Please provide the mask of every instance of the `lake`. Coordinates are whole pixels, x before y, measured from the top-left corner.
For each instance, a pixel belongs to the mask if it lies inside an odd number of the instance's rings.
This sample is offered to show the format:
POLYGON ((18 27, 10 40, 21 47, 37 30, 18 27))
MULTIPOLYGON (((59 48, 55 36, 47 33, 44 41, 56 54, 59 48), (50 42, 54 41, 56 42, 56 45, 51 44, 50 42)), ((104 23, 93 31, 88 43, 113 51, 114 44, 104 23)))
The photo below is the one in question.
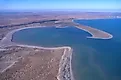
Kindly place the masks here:
POLYGON ((73 21, 81 24, 90 26, 98 29, 103 30, 112 34, 114 38, 105 40, 101 39, 90 39, 85 37, 90 36, 91 36, 90 34, 73 26, 69 26, 65 28, 55 28, 54 26, 50 27, 37 28, 25 29, 17 32, 13 34, 13 38, 12 41, 23 44, 33 45, 46 47, 69 46, 73 48, 72 65, 73 72, 75 80, 121 80, 121 19, 97 19, 93 20, 75 20, 73 21))

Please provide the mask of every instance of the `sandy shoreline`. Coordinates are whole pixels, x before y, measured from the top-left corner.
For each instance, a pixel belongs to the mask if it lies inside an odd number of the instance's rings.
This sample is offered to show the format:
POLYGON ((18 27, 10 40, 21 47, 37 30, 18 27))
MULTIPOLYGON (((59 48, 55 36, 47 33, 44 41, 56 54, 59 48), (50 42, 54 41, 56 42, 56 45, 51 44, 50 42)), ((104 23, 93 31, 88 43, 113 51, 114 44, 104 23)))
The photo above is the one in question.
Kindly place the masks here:
MULTIPOLYGON (((84 25, 80 25, 79 23, 74 22, 74 20, 71 21, 76 24, 78 24, 74 26, 79 29, 80 29, 89 33, 90 35, 91 33, 91 37, 87 37, 87 38, 100 39, 109 39, 114 38, 112 37, 114 36, 109 33, 95 28, 93 28, 89 26, 84 25), (98 34, 94 32, 95 31, 99 32, 98 33, 98 34), (107 36, 102 36, 102 35, 106 35, 107 36), (78 26, 77 27, 77 25, 78 25, 78 26), (98 35, 99 34, 101 35, 98 35)), ((91 18, 91 20, 92 20, 92 19, 91 18)))
MULTIPOLYGON (((86 38, 100 39, 109 39, 113 38, 113 35, 110 34, 106 32, 102 31, 98 29, 96 29, 92 28, 95 30, 100 31, 100 32, 105 34, 109 36, 107 37, 99 37, 95 36, 92 32, 83 28, 76 26, 76 27, 89 33, 93 36, 89 37, 86 38)), ((85 26, 85 27, 89 27, 90 26, 85 26)), ((90 28, 91 28, 92 27, 90 27, 90 28)))
MULTIPOLYGON (((18 46, 23 47, 34 48, 45 49, 49 50, 58 49, 65 49, 65 50, 62 56, 59 66, 59 70, 57 78, 59 80, 64 80, 62 79, 65 75, 66 79, 67 80, 71 80, 69 79, 74 80, 73 73, 71 69, 73 68, 71 68, 71 64, 72 56, 71 47, 65 47, 67 46, 61 47, 51 47, 53 48, 46 47, 34 46, 21 44, 15 43, 11 41, 12 39, 12 35, 16 32, 24 29, 35 28, 41 28, 45 26, 39 26, 37 27, 26 27, 18 29, 16 29, 8 33, 0 42, 0 47, 2 48, 10 46, 18 46), (69 65, 67 69, 66 70, 64 66, 68 65, 69 65), (69 60, 66 58, 71 58, 69 60), (68 73, 68 68, 70 70, 68 73), (66 77, 69 75, 70 75, 70 77, 66 77), (64 72, 63 74, 63 70, 65 70, 64 72), (68 50, 69 51, 66 50, 67 48, 68 50)), ((12 63, 12 64, 2 71, 3 73, 5 71, 14 65, 15 62, 12 63)))
MULTIPOLYGON (((65 80, 63 79, 70 80, 74 80, 71 63, 72 57, 72 48, 67 46, 61 47, 54 47, 50 48, 48 47, 34 46, 21 44, 15 43, 11 41, 12 39, 13 34, 18 31, 25 29, 34 28, 41 28, 46 26, 38 26, 36 27, 26 27, 13 30, 6 35, 0 42, 0 47, 4 49, 5 47, 12 46, 16 46, 25 47, 34 48, 45 49, 49 50, 58 49, 65 49, 60 61, 58 74, 57 79, 60 80, 65 80), (65 74, 66 72, 66 76, 65 74)), ((78 26, 74 26, 89 33, 93 36, 89 37, 86 38, 102 39, 111 39, 113 36, 110 34, 106 32, 93 28, 92 28, 88 26, 85 27, 87 28, 82 28, 78 26), (105 37, 104 35, 104 37, 102 36, 100 37, 99 35, 95 35, 94 33, 87 29, 97 30, 95 31, 97 31, 104 34, 109 35, 105 37)), ((4 71, 11 67, 12 67, 12 65, 16 62, 13 62, 11 66, 10 66, 5 69, 4 70, 4 71)), ((58 28, 57 26, 56 28, 58 28)), ((61 28, 60 26, 59 28, 61 28)))
POLYGON ((72 69, 71 65, 73 64, 71 64, 72 62, 71 63, 72 57, 72 51, 71 47, 66 46, 62 47, 55 47, 57 48, 53 47, 54 48, 44 47, 35 46, 25 45, 19 45, 17 46, 25 47, 34 48, 45 49, 49 50, 58 49, 65 49, 60 61, 59 65, 59 69, 57 79, 60 80, 74 80, 72 69), (68 67, 66 67, 65 69, 65 65, 66 66, 68 67), (67 65, 70 65, 68 66, 67 65), (68 70, 69 70, 69 71, 68 72, 68 70))
MULTIPOLYGON (((91 37, 87 37, 87 38, 100 39, 109 39, 113 38, 113 35, 110 34, 101 30, 97 29, 87 26, 79 26, 80 24, 74 22, 74 20, 71 21, 74 23, 74 24, 76 28, 83 30, 87 32, 92 35, 91 37), (98 34, 94 32, 95 31, 99 32, 98 33, 98 34), (106 35, 107 36, 102 36, 102 35, 106 35), (77 25, 78 25, 78 26, 77 27, 77 25)), ((38 28, 47 27, 45 26, 37 26, 35 27, 26 27, 13 30, 6 35, 0 42, 0 47, 4 47, 9 45, 9 46, 13 45, 11 46, 16 45, 14 46, 19 45, 13 42, 11 42, 12 38, 12 36, 15 32, 25 29, 34 28, 38 28)), ((57 26, 54 27, 58 28, 57 26)), ((62 27, 58 27, 60 28, 62 27)), ((64 26, 64 28, 65 28, 65 27, 64 26)))

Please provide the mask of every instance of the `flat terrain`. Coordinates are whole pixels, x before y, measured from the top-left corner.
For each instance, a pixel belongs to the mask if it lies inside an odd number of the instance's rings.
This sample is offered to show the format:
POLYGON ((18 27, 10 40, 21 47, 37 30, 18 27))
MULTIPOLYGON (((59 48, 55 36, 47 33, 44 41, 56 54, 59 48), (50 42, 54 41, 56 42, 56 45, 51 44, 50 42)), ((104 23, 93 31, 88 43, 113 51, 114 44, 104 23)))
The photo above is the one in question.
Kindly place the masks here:
POLYGON ((35 49, 31 48, 17 47, 12 47, 7 49, 10 49, 8 53, 1 51, 0 50, 0 54, 5 54, 6 58, 3 59, 2 57, 0 60, 0 68, 2 68, 2 66, 6 67, 7 66, 3 64, 7 62, 8 62, 8 63, 16 60, 16 58, 19 58, 15 64, 10 68, 4 72, 2 73, 0 73, 0 80, 51 80, 49 79, 53 80, 57 80, 57 76, 59 68, 59 63, 64 50, 64 49, 51 50, 47 50, 34 48, 35 49), (20 54, 22 54, 23 57, 22 58, 20 54), (9 59, 11 60, 8 60, 8 58, 9 56, 10 57, 9 59))
MULTIPOLYGON (((1 47, 1 44, 0 47, 0 80, 57 80, 57 75, 58 73, 60 60, 64 52, 64 49, 55 49, 51 50, 35 48, 30 48, 17 46, 1 47)), ((91 19, 110 18, 114 18, 121 17, 121 15, 120 15, 116 13, 90 13, 82 12, 84 13, 76 12, 35 12, 37 13, 29 12, 16 12, 14 13, 1 13, 0 16, 0 44, 3 39, 10 31, 22 28, 33 27, 40 26, 44 26, 48 27, 53 26, 53 25, 57 27, 74 26, 88 32, 93 36, 89 38, 100 38, 98 39, 105 38, 103 39, 112 37, 111 36, 109 33, 92 28, 87 26, 76 24, 71 21, 74 19, 91 19)), ((10 42, 8 43, 3 41, 4 43, 9 44, 10 42)), ((6 39, 8 40, 9 39, 5 38, 6 39)), ((11 41, 10 39, 9 41, 11 41)))
MULTIPOLYGON (((28 27, 32 26, 30 27, 41 26, 46 26, 59 25, 57 24, 59 23, 55 24, 55 20, 56 22, 60 21, 62 22, 63 21, 64 23, 65 19, 67 22, 67 20, 78 19, 94 19, 109 18, 121 18, 121 13, 109 13, 103 12, 105 13, 95 12, 96 13, 92 12, 70 12, 72 11, 68 12, 59 11, 55 12, 57 11, 53 12, 10 12, 4 13, 4 12, 2 13, 1 11, 0 18, 0 40, 10 31, 14 29, 16 29, 24 27, 28 27)), ((70 23, 67 25, 71 25, 70 23)), ((63 27, 62 25, 61 27, 63 27)))
POLYGON ((1 11, 0 16, 0 26, 6 26, 11 25, 22 24, 32 22, 37 22, 42 20, 46 20, 61 19, 67 19, 71 18, 82 19, 94 19, 109 18, 121 18, 121 13, 101 12, 81 12, 77 11, 73 12, 74 11, 55 11, 51 12, 53 11, 44 12, 40 11, 41 12, 10 12, 4 13, 4 12, 2 13, 1 11))

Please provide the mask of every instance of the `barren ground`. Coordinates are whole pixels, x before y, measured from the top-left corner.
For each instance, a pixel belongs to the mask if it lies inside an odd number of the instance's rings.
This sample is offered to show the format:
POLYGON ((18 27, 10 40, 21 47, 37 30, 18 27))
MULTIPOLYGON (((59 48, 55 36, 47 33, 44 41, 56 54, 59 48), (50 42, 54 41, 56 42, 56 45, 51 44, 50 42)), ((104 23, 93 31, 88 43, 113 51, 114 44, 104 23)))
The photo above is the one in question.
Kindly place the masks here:
POLYGON ((19 48, 13 47, 14 48, 10 48, 12 52, 11 52, 5 55, 24 54, 28 53, 28 55, 24 56, 25 57, 19 59, 18 62, 17 62, 10 68, 4 72, 2 73, 0 73, 0 80, 57 80, 57 75, 59 67, 59 63, 64 50, 65 49, 55 50, 50 50, 38 49, 34 48, 36 49, 28 48, 23 48, 17 47, 19 48))

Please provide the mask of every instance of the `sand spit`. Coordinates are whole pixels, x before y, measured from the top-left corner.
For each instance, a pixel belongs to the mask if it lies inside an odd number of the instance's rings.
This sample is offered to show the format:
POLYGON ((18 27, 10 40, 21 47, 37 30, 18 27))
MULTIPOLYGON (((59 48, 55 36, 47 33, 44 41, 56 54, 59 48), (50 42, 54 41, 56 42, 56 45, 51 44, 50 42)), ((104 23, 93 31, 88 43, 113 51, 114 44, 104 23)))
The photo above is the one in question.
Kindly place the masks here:
POLYGON ((108 33, 94 28, 87 26, 81 27, 83 26, 76 26, 76 27, 89 33, 93 36, 89 37, 86 38, 100 39, 109 39, 113 38, 113 35, 112 35, 108 33))
MULTIPOLYGON (((65 47, 67 46, 62 47, 50 48, 37 46, 25 45, 20 44, 12 42, 11 39, 12 41, 12 35, 16 32, 24 29, 35 28, 40 28, 45 26, 40 26, 38 27, 27 27, 14 30, 8 33, 0 42, 0 47, 3 48, 10 46, 16 46, 25 47, 32 48, 45 49, 49 50, 60 49, 65 49, 65 50, 63 54, 59 65, 59 69, 57 79, 60 80, 74 80, 73 74, 71 66, 72 53, 72 49, 69 47, 65 47)), ((16 61, 11 62, 11 65, 10 65, 1 71, 3 73, 4 72, 15 64, 16 61)))
MULTIPOLYGON (((87 37, 87 38, 100 39, 109 39, 113 38, 113 35, 110 34, 106 32, 102 31, 98 29, 93 28, 88 26, 84 26, 77 23, 75 23, 72 19, 73 26, 77 27, 77 28, 85 31, 91 34, 92 36, 91 37, 87 37)), ((16 29, 8 33, 0 42, 0 47, 13 46, 19 45, 13 42, 11 42, 13 33, 14 33, 21 30, 26 29, 32 28, 36 28, 47 27, 45 26, 38 26, 34 27, 27 27, 16 29)), ((57 25, 56 28, 58 28, 57 25)), ((60 26, 59 28, 61 28, 60 26)))
POLYGON ((91 37, 87 37, 87 38, 100 39, 109 39, 114 38, 112 37, 114 36, 109 33, 95 28, 89 27, 91 26, 82 25, 78 23, 75 23, 73 19, 72 21, 74 24, 76 28, 77 26, 77 28, 85 31, 91 34, 92 36, 91 37))
MULTIPOLYGON (((14 30, 8 33, 0 42, 0 46, 1 50, 0 48, 1 52, 5 47, 12 46, 18 46, 22 47, 35 48, 49 50, 64 49, 65 49, 60 61, 58 74, 57 77, 58 80, 74 80, 72 69, 71 63, 72 57, 72 51, 71 47, 66 46, 62 47, 49 48, 45 47, 36 46, 26 45, 15 43, 11 41, 12 39, 13 34, 18 31, 25 29, 34 28, 41 28, 46 26, 38 26, 36 27, 28 27, 17 29, 14 30)), ((113 36, 110 34, 106 32, 87 26, 83 26, 75 23, 73 23, 75 26, 76 27, 89 33, 93 36, 91 37, 87 37, 87 38, 102 39, 111 39, 113 36)), ((16 63, 16 61, 12 61, 10 65, 1 71, 2 72, 4 72, 11 67, 16 63)), ((58 28, 57 26, 56 28, 58 28)), ((60 26, 59 28, 61 28, 60 26)))
POLYGON ((25 29, 33 28, 37 28, 46 27, 44 26, 39 26, 35 27, 26 27, 13 30, 6 35, 0 42, 0 47, 3 48, 1 47, 5 48, 3 47, 13 46, 17 46, 18 44, 11 41, 12 39, 13 34, 18 31, 25 29))

